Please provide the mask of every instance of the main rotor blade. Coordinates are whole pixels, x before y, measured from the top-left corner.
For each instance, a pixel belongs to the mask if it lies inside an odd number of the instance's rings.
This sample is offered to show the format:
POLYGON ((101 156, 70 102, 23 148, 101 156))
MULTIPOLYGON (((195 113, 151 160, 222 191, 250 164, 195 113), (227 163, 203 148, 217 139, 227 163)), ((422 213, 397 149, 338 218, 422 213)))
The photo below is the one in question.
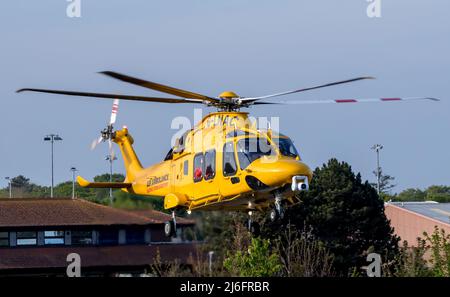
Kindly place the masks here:
POLYGON ((212 102, 217 102, 218 100, 214 98, 200 94, 172 87, 156 83, 129 76, 115 72, 111 71, 104 71, 100 73, 119 80, 133 84, 150 89, 170 94, 184 98, 204 100, 212 102))
POLYGON ((256 97, 249 97, 241 98, 242 102, 250 102, 258 100, 263 99, 280 96, 296 93, 301 92, 317 89, 331 86, 353 82, 361 80, 370 79, 374 79, 374 77, 358 77, 352 79, 341 81, 329 83, 317 86, 310 87, 301 89, 284 92, 264 96, 256 97))
POLYGON ((355 99, 345 99, 323 100, 315 100, 293 101, 267 102, 257 101, 251 104, 257 105, 264 104, 285 104, 289 105, 289 104, 293 105, 302 104, 318 104, 341 103, 355 103, 378 102, 386 102, 403 101, 422 100, 441 101, 437 98, 425 97, 408 97, 406 98, 377 98, 355 99))
POLYGON ((118 109, 119 105, 119 99, 114 99, 112 108, 110 120, 109 125, 113 125, 115 123, 117 116, 118 109))
POLYGON ((195 99, 173 98, 161 98, 157 97, 137 96, 127 95, 113 94, 82 92, 68 91, 60 90, 37 89, 31 88, 25 88, 15 91, 18 93, 26 91, 38 92, 45 93, 58 94, 74 96, 95 97, 100 98, 121 99, 125 100, 140 101, 148 102, 171 103, 204 103, 200 100, 195 99))

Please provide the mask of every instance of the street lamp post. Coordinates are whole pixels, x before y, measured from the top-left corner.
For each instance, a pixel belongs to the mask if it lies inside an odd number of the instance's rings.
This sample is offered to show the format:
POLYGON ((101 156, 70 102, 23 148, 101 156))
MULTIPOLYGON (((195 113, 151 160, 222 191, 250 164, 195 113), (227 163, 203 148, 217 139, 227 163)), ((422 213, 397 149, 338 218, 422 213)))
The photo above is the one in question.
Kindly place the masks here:
MULTIPOLYGON (((112 182, 113 168, 113 163, 116 159, 117 161, 117 157, 114 157, 116 156, 110 154, 105 157, 105 161, 106 159, 109 163, 110 167, 110 177, 109 181, 112 182)), ((110 203, 112 206, 113 201, 112 190, 112 188, 110 188, 109 197, 110 195, 110 203)))
POLYGON ((380 144, 376 144, 372 146, 372 149, 376 151, 377 157, 377 167, 376 171, 377 175, 377 192, 379 196, 380 194, 380 176, 381 172, 380 168, 379 155, 381 149, 383 149, 383 146, 380 144))
POLYGON ((9 189, 9 198, 12 198, 12 181, 10 177, 6 177, 4 178, 8 181, 9 189))
POLYGON ((208 263, 209 261, 208 266, 210 275, 212 275, 212 268, 214 251, 209 251, 208 254, 208 263))
POLYGON ((76 171, 79 171, 75 168, 77 167, 71 167, 70 169, 72 172, 72 199, 76 198, 75 197, 75 177, 76 171))
POLYGON ((44 137, 44 141, 50 141, 51 143, 51 193, 50 195, 52 199, 53 197, 54 178, 54 160, 53 156, 54 154, 54 150, 53 146, 55 141, 61 141, 63 140, 59 135, 55 134, 50 134, 44 137))

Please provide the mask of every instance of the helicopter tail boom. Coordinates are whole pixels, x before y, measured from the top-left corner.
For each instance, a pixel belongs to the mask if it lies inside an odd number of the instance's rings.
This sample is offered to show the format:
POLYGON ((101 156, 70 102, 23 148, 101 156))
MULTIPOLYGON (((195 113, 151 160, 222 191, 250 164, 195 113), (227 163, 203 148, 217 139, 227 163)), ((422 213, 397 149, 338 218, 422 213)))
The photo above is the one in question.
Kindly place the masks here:
POLYGON ((77 179, 78 184, 82 187, 97 188, 121 188, 121 189, 125 188, 129 188, 133 185, 131 183, 121 182, 91 182, 87 180, 80 176, 78 176, 77 179))

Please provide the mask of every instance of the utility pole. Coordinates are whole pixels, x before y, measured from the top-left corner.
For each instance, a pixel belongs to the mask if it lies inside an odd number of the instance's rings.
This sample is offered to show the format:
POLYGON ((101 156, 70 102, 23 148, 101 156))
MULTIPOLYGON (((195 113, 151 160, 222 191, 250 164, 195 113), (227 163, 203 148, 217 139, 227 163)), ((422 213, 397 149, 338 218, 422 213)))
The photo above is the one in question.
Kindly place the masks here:
POLYGON ((380 194, 380 176, 381 172, 379 158, 379 154, 381 149, 383 149, 383 146, 380 144, 374 144, 371 149, 375 150, 377 155, 377 167, 376 171, 377 175, 377 192, 379 196, 380 194))
MULTIPOLYGON (((105 157, 105 161, 106 159, 109 163, 110 167, 110 177, 109 181, 112 182, 113 168, 113 163, 116 159, 117 161, 117 157, 111 154, 105 157)), ((110 203, 112 206, 113 202, 112 187, 111 189, 110 187, 109 197, 110 195, 110 203)))
POLYGON ((9 189, 9 198, 12 198, 12 179, 10 177, 6 177, 4 178, 8 181, 9 189))
POLYGON ((63 140, 59 135, 55 134, 50 134, 44 137, 44 141, 50 141, 51 143, 51 193, 50 195, 52 199, 53 197, 54 179, 54 142, 57 141, 61 141, 63 140))
POLYGON ((71 167, 70 169, 72 172, 72 199, 76 198, 75 197, 75 175, 78 170, 77 171, 76 167, 71 167))

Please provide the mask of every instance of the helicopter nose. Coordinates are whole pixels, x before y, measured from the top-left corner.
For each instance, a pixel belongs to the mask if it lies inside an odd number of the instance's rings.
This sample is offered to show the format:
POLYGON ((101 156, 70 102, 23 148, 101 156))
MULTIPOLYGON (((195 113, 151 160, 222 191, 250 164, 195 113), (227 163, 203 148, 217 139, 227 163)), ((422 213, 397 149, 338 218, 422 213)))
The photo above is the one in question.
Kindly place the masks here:
POLYGON ((270 160, 258 159, 251 164, 247 169, 248 173, 256 178, 264 184, 270 187, 279 186, 289 183, 292 183, 293 177, 300 176, 304 176, 308 178, 308 181, 311 181, 312 177, 312 172, 308 165, 300 161, 292 159, 286 159, 270 160))

